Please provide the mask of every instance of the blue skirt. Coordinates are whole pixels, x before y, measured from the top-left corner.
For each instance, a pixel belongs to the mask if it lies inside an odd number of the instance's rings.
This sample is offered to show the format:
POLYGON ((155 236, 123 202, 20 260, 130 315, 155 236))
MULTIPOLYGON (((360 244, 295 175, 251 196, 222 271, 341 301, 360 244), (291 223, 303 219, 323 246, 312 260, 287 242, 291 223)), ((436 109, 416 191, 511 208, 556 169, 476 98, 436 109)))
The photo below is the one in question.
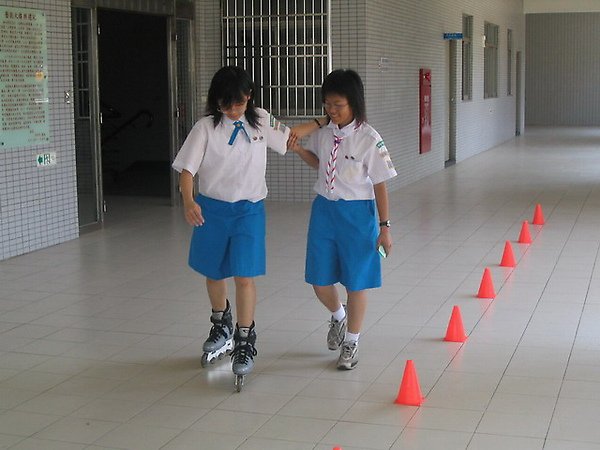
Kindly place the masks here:
POLYGON ((234 276, 241 277, 253 277, 266 274, 265 241, 265 215, 264 204, 262 200, 254 203, 246 200, 230 203, 198 195, 195 200, 201 207, 203 216, 205 221, 203 225, 194 227, 190 245, 189 264, 191 268, 211 279, 218 280, 234 276))
POLYGON ((308 233, 305 280, 312 285, 327 286, 339 282, 351 291, 381 287, 381 260, 376 248, 376 243, 379 233, 374 200, 343 200, 331 201, 321 196, 317 196, 313 203, 308 233))

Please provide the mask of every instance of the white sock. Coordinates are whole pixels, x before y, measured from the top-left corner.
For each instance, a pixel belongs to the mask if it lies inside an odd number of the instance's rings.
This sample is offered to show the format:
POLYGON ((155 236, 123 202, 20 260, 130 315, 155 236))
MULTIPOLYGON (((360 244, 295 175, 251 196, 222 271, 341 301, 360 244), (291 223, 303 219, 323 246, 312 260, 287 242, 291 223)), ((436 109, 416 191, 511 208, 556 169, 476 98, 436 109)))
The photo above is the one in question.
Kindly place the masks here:
POLYGON ((345 337, 344 341, 347 342, 358 342, 360 334, 361 333, 356 333, 356 334, 348 332, 347 331, 345 337))
POLYGON ((333 319, 338 322, 344 319, 346 315, 346 313, 345 309, 342 304, 338 310, 332 313, 333 319))

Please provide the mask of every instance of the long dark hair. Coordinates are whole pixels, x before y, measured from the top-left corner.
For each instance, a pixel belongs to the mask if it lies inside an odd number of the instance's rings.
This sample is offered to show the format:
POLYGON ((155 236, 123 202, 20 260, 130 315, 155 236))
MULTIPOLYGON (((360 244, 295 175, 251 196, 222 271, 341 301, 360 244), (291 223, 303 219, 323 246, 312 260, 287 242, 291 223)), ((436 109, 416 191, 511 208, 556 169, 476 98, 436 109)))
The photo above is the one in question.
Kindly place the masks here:
POLYGON ((324 80, 321 89, 321 94, 323 102, 328 94, 336 94, 346 98, 352 110, 354 118, 358 124, 366 122, 366 107, 364 95, 364 87, 360 76, 354 70, 348 69, 337 69, 328 74, 324 80))
POLYGON ((254 104, 254 98, 255 86, 250 76, 243 68, 235 66, 225 66, 220 69, 214 74, 209 88, 206 106, 206 115, 213 115, 213 122, 215 127, 220 123, 223 114, 219 106, 229 107, 235 103, 240 103, 244 101, 246 96, 249 96, 245 113, 245 116, 249 124, 254 128, 258 128, 258 113, 254 104))

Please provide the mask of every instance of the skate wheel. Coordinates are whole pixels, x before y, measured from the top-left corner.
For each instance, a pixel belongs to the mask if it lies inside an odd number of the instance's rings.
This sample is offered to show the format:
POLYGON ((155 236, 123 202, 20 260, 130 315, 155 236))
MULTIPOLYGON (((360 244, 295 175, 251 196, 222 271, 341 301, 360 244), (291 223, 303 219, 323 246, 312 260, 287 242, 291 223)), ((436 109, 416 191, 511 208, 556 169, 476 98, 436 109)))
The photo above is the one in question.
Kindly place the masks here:
POLYGON ((235 387, 237 392, 241 392, 244 382, 244 375, 236 375, 235 378, 235 387))
POLYGON ((201 367, 204 368, 209 364, 208 360, 208 356, 207 354, 203 354, 201 360, 201 367))

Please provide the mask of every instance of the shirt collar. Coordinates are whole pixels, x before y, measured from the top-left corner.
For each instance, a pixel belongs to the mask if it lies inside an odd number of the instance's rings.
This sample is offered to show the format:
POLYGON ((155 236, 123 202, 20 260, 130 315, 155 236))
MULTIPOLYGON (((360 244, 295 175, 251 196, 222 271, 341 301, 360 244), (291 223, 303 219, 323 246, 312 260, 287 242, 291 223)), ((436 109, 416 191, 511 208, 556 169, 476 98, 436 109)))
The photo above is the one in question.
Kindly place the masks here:
POLYGON ((344 138, 350 136, 355 133, 359 126, 355 119, 349 124, 340 129, 337 124, 330 121, 327 127, 331 129, 336 136, 344 138))
MULTIPOLYGON (((234 122, 234 121, 229 118, 224 114, 223 114, 221 118, 221 124, 222 124, 227 127, 233 126, 234 122)), ((242 115, 238 120, 242 122, 243 122, 244 125, 247 125, 247 121, 245 115, 242 115)))

